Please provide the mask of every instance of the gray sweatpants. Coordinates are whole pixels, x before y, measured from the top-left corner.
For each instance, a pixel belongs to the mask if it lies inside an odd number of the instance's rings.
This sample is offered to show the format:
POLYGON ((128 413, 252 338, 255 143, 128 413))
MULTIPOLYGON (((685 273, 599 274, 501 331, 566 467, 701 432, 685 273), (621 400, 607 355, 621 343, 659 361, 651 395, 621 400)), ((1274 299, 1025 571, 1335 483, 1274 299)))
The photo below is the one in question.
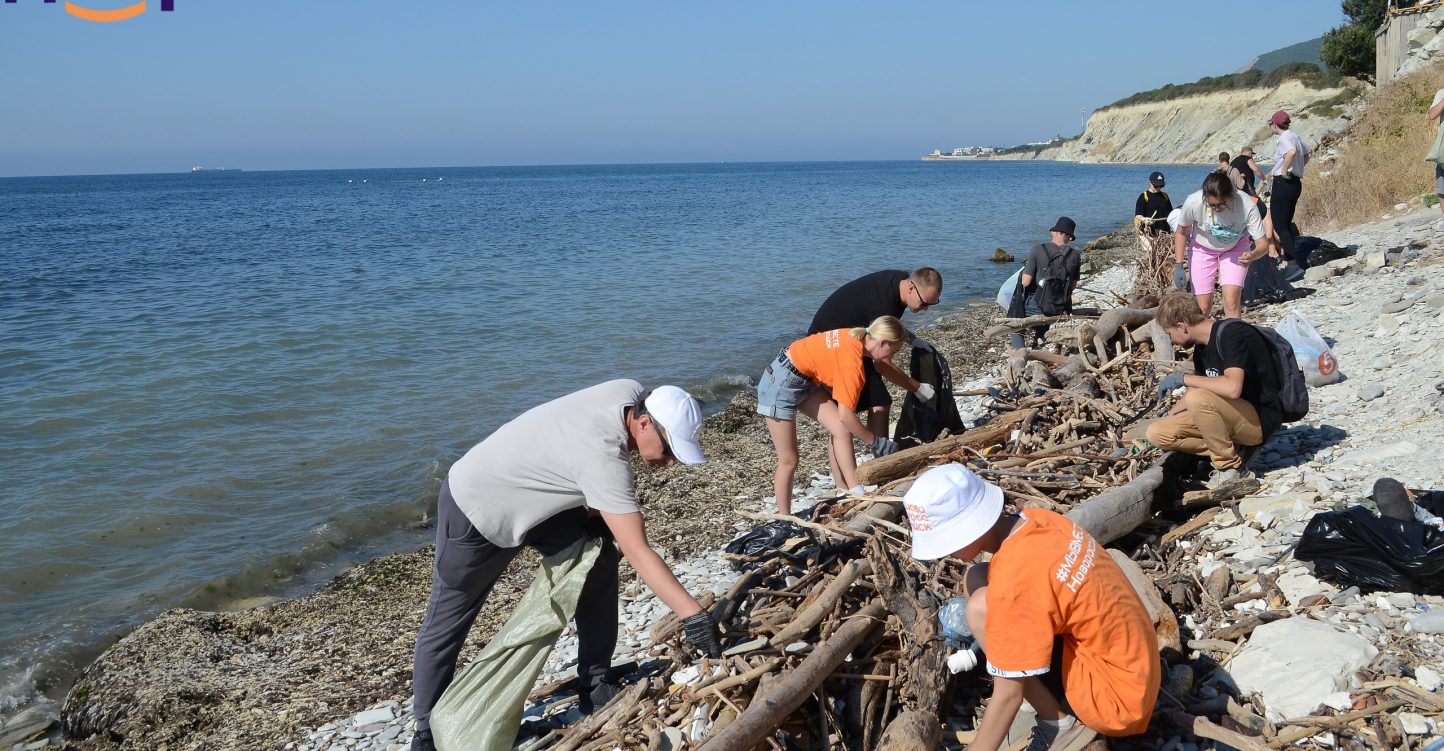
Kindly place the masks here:
MULTIPOLYGON (((445 482, 439 494, 435 565, 429 604, 416 641, 413 671, 414 712, 419 729, 429 727, 429 714, 455 675, 457 659, 470 628, 495 583, 521 548, 501 548, 489 542, 479 533, 456 504, 445 482)), ((528 532, 523 542, 546 556, 560 551, 586 536, 603 538, 602 550, 584 583, 575 617, 578 634, 578 675, 584 689, 589 689, 601 681, 610 666, 618 635, 618 568, 620 557, 602 519, 589 519, 586 509, 578 508, 556 514, 528 532)))

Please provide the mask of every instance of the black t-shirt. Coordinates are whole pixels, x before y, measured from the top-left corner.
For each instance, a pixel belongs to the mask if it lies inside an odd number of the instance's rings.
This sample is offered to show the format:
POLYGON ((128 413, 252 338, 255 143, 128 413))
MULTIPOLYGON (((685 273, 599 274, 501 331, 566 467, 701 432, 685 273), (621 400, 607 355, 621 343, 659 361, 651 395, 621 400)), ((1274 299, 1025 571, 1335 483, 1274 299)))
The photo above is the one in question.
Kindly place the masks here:
POLYGON ((1151 225, 1152 232, 1169 232, 1167 217, 1173 208, 1170 197, 1163 191, 1154 192, 1143 190, 1136 202, 1134 215, 1154 219, 1151 225))
POLYGON ((1274 356, 1266 340, 1253 326, 1241 321, 1226 324, 1217 320, 1213 325, 1209 342, 1194 349, 1195 374, 1211 377, 1222 376, 1227 368, 1236 367, 1243 369, 1244 378, 1240 397, 1254 406, 1259 416, 1263 434, 1266 439, 1278 429, 1282 422, 1282 415, 1278 400, 1279 385, 1274 356))
POLYGON ((1242 174, 1245 181, 1244 191, 1250 195, 1255 195, 1254 187, 1255 183, 1255 175, 1249 164, 1251 157, 1244 155, 1239 155, 1232 160, 1230 164, 1232 168, 1237 170, 1242 174))
POLYGON ((900 298, 899 283, 909 277, 909 273, 901 270, 883 270, 866 275, 845 284, 834 292, 825 300, 816 313, 808 330, 810 334, 842 328, 865 327, 878 317, 886 315, 901 317, 907 308, 900 298))

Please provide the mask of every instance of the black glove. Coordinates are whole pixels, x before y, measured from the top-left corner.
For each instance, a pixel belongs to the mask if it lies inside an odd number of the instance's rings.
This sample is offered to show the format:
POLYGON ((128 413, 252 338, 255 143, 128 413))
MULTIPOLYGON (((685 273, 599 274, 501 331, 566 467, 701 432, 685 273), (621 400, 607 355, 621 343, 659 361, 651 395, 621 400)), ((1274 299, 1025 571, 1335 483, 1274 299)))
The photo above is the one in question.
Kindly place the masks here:
POLYGON ((712 658, 720 658, 722 654, 719 629, 711 614, 704 609, 682 621, 685 640, 699 651, 702 655, 712 658))
POLYGON ((1173 266, 1172 279, 1174 287, 1180 291, 1188 292, 1188 282, 1184 264, 1176 261, 1173 266))
POLYGON ((870 445, 875 456, 880 457, 889 455, 898 451, 899 447, 895 441, 885 436, 877 436, 870 445))

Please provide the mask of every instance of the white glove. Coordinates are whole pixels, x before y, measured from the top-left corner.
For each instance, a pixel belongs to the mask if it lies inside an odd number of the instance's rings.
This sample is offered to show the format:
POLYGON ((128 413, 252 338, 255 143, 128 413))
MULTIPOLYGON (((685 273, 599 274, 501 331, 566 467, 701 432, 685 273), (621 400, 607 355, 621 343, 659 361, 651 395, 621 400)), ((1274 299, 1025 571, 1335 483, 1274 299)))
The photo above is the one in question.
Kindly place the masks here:
POLYGON ((936 393, 935 389, 931 384, 925 383, 920 383, 919 387, 914 392, 923 403, 931 402, 936 393))

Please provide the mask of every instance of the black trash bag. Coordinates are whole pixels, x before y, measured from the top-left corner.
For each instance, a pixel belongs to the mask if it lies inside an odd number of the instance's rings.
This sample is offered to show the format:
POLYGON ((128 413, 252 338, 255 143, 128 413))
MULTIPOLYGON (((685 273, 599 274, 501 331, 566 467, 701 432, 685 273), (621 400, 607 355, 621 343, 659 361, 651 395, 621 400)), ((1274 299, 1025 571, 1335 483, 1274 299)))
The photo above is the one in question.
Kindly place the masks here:
MULTIPOLYGON (((803 564, 818 557, 832 547, 823 544, 807 529, 792 521, 779 519, 764 523, 732 540, 724 548, 734 567, 739 570, 755 566, 774 557, 782 557, 790 562, 803 564), (803 537, 790 547, 784 547, 788 541, 803 537)), ((832 507, 838 499, 825 499, 795 514, 798 518, 808 521, 832 507)))
POLYGON ((785 544, 789 540, 801 537, 809 537, 808 530, 793 522, 784 520, 774 520, 762 524, 732 540, 724 548, 724 552, 734 555, 752 557, 765 557, 781 552, 785 544))
POLYGON ((1444 531, 1417 522, 1377 517, 1366 507, 1356 506, 1343 511, 1321 513, 1314 516, 1306 527, 1295 553, 1296 559, 1312 562, 1319 577, 1341 586, 1358 586, 1363 592, 1382 591, 1412 592, 1419 594, 1444 594, 1444 531))
POLYGON ((925 403, 914 393, 908 393, 904 398, 893 436, 903 449, 935 441, 944 429, 955 435, 962 433, 966 428, 957 410, 950 369, 945 357, 928 341, 915 337, 911 353, 910 370, 913 378, 934 388, 935 394, 930 403, 925 403))

